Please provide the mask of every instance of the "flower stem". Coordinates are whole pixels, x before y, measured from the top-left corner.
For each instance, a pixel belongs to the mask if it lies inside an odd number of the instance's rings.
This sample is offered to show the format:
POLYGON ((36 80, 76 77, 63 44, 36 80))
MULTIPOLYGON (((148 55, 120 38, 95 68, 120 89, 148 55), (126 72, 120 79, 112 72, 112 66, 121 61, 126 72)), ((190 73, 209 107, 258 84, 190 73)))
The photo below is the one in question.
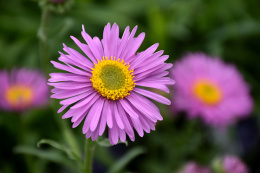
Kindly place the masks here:
MULTIPOLYGON (((25 123, 23 119, 25 115, 24 115, 21 113, 17 113, 16 117, 18 118, 18 132, 19 130, 18 141, 19 145, 26 145, 26 125, 23 123, 25 123)), ((28 173, 33 173, 34 171, 32 165, 33 165, 33 161, 31 156, 26 154, 24 155, 23 156, 24 160, 27 167, 27 169, 28 173)))
POLYGON ((56 122, 58 126, 59 127, 64 139, 65 139, 66 142, 71 149, 75 153, 80 157, 81 154, 79 146, 75 136, 74 135, 71 129, 68 125, 66 121, 62 120, 59 115, 56 114, 56 110, 57 106, 54 106, 58 103, 52 102, 51 105, 52 110, 55 117, 56 122))
MULTIPOLYGON (((51 10, 48 7, 44 6, 42 8, 41 22, 40 25, 38 32, 39 43, 39 47, 40 59, 42 68, 45 73, 46 77, 49 73, 48 65, 49 63, 49 56, 48 52, 49 48, 48 43, 48 22, 51 14, 51 10)), ((60 117, 56 116, 57 115, 55 111, 53 110, 56 110, 56 107, 52 102, 51 107, 54 112, 55 118, 55 119, 60 129, 63 134, 63 136, 65 139, 70 148, 79 156, 80 156, 80 150, 78 146, 78 144, 73 133, 66 123, 66 122, 61 120, 60 117)))
POLYGON ((38 31, 39 45, 40 55, 41 65, 45 73, 48 74, 48 65, 49 61, 48 54, 47 37, 48 35, 47 31, 48 25, 48 21, 50 14, 50 12, 48 8, 44 8, 43 6, 42 10, 41 23, 38 31))
POLYGON ((82 171, 82 173, 92 173, 92 169, 93 155, 95 147, 96 142, 91 140, 91 138, 87 138, 89 139, 86 139, 85 144, 85 150, 84 167, 82 171))

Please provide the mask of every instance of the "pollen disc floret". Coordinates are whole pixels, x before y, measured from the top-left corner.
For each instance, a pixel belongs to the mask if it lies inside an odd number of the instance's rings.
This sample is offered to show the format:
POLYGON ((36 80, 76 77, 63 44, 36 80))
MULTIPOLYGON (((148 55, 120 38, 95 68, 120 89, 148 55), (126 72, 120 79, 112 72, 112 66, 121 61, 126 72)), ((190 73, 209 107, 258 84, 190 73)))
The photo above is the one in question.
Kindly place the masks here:
POLYGON ((214 105, 220 102, 222 98, 222 92, 218 85, 211 81, 207 80, 198 80, 193 86, 193 92, 195 96, 196 97, 204 103, 208 105, 214 105))
POLYGON ((116 61, 116 57, 111 57, 111 59, 110 59, 103 57, 103 60, 99 61, 98 62, 92 69, 92 76, 90 80, 91 80, 93 84, 93 88, 104 97, 108 99, 117 100, 121 98, 121 99, 129 95, 135 85, 133 78, 134 78, 133 73, 134 70, 129 70, 129 64, 126 64, 122 59, 121 62, 119 57, 116 61))
POLYGON ((16 85, 9 88, 6 93, 6 99, 8 102, 8 103, 14 107, 23 106, 29 106, 31 104, 33 96, 33 93, 31 88, 27 86, 23 86, 16 85))

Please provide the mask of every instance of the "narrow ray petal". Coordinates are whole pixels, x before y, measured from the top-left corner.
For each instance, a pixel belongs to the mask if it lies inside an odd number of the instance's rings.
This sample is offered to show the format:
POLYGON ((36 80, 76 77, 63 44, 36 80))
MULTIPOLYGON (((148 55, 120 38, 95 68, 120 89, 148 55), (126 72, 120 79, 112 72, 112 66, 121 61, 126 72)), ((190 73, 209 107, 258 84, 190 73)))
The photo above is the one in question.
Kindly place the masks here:
POLYGON ((147 97, 163 104, 169 105, 171 104, 170 100, 156 93, 146 90, 139 88, 135 88, 134 91, 136 91, 138 93, 147 97))

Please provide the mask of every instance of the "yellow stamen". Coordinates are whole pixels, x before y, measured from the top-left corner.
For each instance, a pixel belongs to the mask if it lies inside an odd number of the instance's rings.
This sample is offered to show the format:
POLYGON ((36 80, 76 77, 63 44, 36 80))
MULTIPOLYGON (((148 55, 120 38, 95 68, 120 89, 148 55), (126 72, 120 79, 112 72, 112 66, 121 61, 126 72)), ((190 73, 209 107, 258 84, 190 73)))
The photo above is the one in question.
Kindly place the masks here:
POLYGON ((121 62, 119 57, 116 61, 114 56, 110 58, 112 59, 110 59, 103 57, 103 60, 99 61, 98 59, 98 63, 92 68, 92 76, 90 80, 92 81, 93 86, 97 92, 108 99, 115 100, 121 99, 129 95, 130 95, 130 91, 132 91, 135 86, 133 73, 134 70, 129 70, 130 65, 125 63, 123 59, 121 62))
POLYGON ((221 101, 222 97, 222 92, 218 85, 211 81, 207 80, 199 80, 195 82, 193 86, 193 93, 195 96, 197 98, 203 102, 204 103, 208 105, 215 105, 221 101))
POLYGON ((31 104, 33 97, 33 93, 31 88, 27 86, 17 85, 13 85, 15 86, 11 86, 6 92, 6 97, 7 101, 12 107, 16 108, 29 106, 31 104))

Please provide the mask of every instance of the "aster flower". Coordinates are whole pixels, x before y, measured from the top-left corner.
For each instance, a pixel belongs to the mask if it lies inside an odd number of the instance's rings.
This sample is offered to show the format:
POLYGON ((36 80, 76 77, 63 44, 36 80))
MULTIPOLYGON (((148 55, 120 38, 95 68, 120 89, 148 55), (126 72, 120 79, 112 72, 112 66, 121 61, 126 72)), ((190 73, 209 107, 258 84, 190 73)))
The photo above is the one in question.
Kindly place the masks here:
POLYGON ((47 79, 39 72, 35 70, 23 69, 14 69, 9 73, 5 70, 0 71, 0 79, 1 83, 0 88, 0 109, 10 111, 24 111, 31 108, 45 105, 47 103, 49 96, 49 92, 47 83, 47 79))
POLYGON ((86 138, 90 137, 95 140, 104 133, 106 126, 108 126, 108 135, 111 144, 116 144, 119 139, 124 143, 127 134, 132 141, 135 141, 134 128, 141 137, 144 135, 144 131, 148 133, 152 130, 155 130, 155 125, 157 121, 163 119, 158 109, 154 103, 148 99, 154 100, 163 104, 170 105, 170 100, 156 93, 147 90, 142 87, 155 88, 166 92, 170 92, 166 85, 171 85, 175 82, 168 77, 164 77, 169 73, 165 71, 173 66, 164 62, 168 59, 168 55, 162 55, 163 51, 155 52, 159 44, 155 44, 142 52, 136 53, 138 49, 143 41, 145 34, 141 33, 138 37, 134 37, 138 26, 136 26, 130 34, 129 27, 127 27, 124 32, 122 38, 119 37, 119 28, 117 24, 111 26, 109 22, 104 29, 102 41, 97 37, 92 38, 85 32, 84 25, 81 33, 87 44, 81 42, 73 36, 71 38, 85 54, 85 56, 73 49, 68 47, 64 43, 64 50, 67 54, 60 53, 59 61, 63 62, 63 64, 53 61, 50 62, 57 68, 65 71, 68 73, 54 73, 50 74, 49 85, 54 86, 52 98, 61 99, 66 99, 60 102, 62 106, 57 112, 62 112, 65 108, 70 107, 70 109, 64 114, 62 118, 68 118, 72 117, 73 128, 77 127, 81 122, 85 119, 82 131, 86 134, 86 138))
POLYGON ((247 173, 249 172, 245 164, 238 158, 237 157, 228 155, 228 156, 225 157, 222 162, 222 165, 226 173, 247 173))
POLYGON ((178 173, 211 173, 210 169, 197 164, 198 163, 192 162, 190 162, 186 164, 178 173))
POLYGON ((234 66, 226 64, 217 58, 212 58, 202 53, 193 53, 186 56, 181 60, 175 64, 175 66, 171 72, 172 77, 175 79, 176 83, 174 86, 174 98, 173 109, 177 111, 186 111, 191 118, 200 117, 208 124, 220 127, 224 127, 234 122, 238 118, 248 116, 252 109, 253 105, 252 100, 249 94, 249 88, 238 71, 234 66))

